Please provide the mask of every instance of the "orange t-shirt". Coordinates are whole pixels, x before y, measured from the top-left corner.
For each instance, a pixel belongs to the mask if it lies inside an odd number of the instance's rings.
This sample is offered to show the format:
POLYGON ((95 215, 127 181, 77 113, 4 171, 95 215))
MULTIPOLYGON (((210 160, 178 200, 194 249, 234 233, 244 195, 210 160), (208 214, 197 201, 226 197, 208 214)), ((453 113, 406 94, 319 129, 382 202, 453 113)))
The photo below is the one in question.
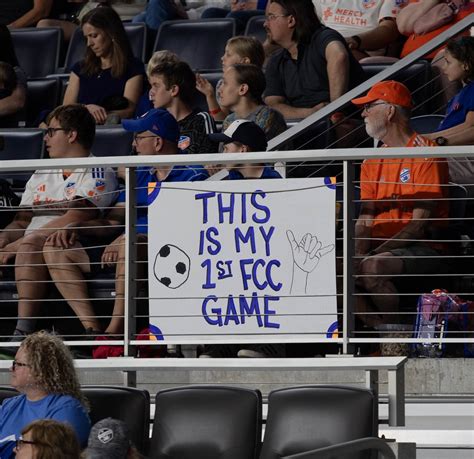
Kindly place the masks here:
MULTIPOLYGON (((369 159, 364 161, 361 168, 361 200, 375 201, 375 218, 372 228, 372 238, 391 238, 407 225, 412 218, 417 202, 409 200, 447 198, 448 188, 440 185, 449 183, 449 170, 445 158, 418 158, 382 159, 369 159)), ((410 147, 425 146, 436 146, 434 142, 415 133, 410 139, 406 146, 410 147)), ((434 211, 430 218, 448 218, 448 201, 438 201, 434 211)), ((443 222, 434 222, 429 224, 435 225, 443 222)))
MULTIPOLYGON (((424 45, 432 39, 451 27, 454 24, 458 22, 474 12, 474 3, 470 2, 465 5, 462 8, 455 16, 453 21, 430 32, 420 35, 413 34, 409 35, 403 46, 400 56, 402 58, 424 45)), ((424 57, 428 59, 433 59, 439 50, 445 46, 442 46, 424 57)), ((408 0, 407 4, 417 3, 421 0, 408 0)), ((469 30, 465 30, 461 35, 469 35, 469 30)))

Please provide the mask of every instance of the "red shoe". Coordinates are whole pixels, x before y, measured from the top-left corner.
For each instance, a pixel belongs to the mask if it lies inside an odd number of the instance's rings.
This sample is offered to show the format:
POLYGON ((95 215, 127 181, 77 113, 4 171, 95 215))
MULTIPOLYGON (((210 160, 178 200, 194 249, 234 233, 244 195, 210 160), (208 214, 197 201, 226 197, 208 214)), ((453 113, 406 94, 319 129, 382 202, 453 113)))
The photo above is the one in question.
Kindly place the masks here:
MULTIPOLYGON (((124 354, 124 347, 120 345, 107 345, 103 344, 93 348, 92 355, 94 359, 104 359, 110 357, 122 357, 124 354)), ((98 336, 95 341, 105 341, 116 340, 110 336, 104 335, 102 336, 98 336)))

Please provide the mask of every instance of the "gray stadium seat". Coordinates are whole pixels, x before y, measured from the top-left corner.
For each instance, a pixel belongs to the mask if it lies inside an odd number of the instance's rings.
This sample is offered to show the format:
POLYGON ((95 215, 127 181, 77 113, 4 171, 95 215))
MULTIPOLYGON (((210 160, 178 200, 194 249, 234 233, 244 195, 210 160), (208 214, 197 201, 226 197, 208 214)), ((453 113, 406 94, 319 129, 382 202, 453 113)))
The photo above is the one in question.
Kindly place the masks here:
POLYGON ((410 118, 410 126, 418 133, 423 134, 432 133, 437 130, 440 123, 444 118, 444 115, 433 114, 428 115, 423 115, 410 118))
POLYGON ((149 453, 149 459, 257 459, 259 454, 262 424, 262 399, 259 390, 220 386, 190 386, 165 390, 158 392, 155 401, 155 417, 149 453))
POLYGON ((57 71, 60 47, 62 36, 62 29, 55 27, 50 28, 27 28, 13 29, 10 31, 13 43, 20 67, 24 70, 29 78, 35 78, 44 77, 57 71))
POLYGON ((105 156, 123 156, 130 155, 132 151, 133 132, 125 131, 121 126, 98 126, 96 129, 96 134, 93 146, 91 151, 94 156, 102 157, 105 156))
MULTIPOLYGON (((147 40, 146 35, 146 25, 143 23, 124 23, 124 27, 130 43, 134 56, 144 62, 145 59, 146 45, 147 40)), ((64 71, 69 72, 72 66, 77 62, 83 59, 86 46, 85 40, 81 28, 78 28, 74 33, 69 44, 65 60, 64 71)))
POLYGON ((188 63, 193 70, 203 72, 218 72, 222 70, 221 58, 224 52, 226 41, 235 34, 235 20, 228 18, 221 19, 191 20, 186 20, 166 21, 162 23, 158 31, 153 51, 164 50, 169 50, 177 54, 180 59, 188 63))
POLYGON ((57 78, 48 77, 50 78, 45 78, 31 79, 27 81, 26 121, 27 125, 33 127, 37 126, 38 117, 41 112, 45 110, 50 111, 57 107, 60 102, 61 88, 61 81, 57 78))
POLYGON ((267 33, 264 27, 265 16, 255 16, 250 18, 247 24, 244 35, 248 36, 252 36, 256 38, 263 43, 266 39, 267 33))

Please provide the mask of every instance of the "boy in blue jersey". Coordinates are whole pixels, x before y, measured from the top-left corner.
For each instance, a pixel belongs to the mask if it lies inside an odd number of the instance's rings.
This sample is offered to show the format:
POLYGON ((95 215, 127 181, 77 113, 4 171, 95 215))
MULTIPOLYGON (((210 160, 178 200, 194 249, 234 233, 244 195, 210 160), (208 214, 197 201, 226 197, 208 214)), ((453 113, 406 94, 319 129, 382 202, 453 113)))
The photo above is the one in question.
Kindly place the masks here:
MULTIPOLYGON (((84 250, 63 250, 65 249, 82 247, 77 238, 101 237, 111 233, 114 227, 123 227, 125 216, 124 206, 126 198, 125 191, 122 191, 115 206, 109 213, 106 220, 86 222, 85 226, 82 222, 76 222, 75 227, 56 233, 50 242, 54 250, 48 260, 49 270, 59 289, 72 308, 78 303, 90 302, 87 287, 84 282, 76 282, 84 279, 84 273, 91 273, 91 267, 83 260, 90 261, 91 252, 84 250)), ((178 123, 168 111, 160 109, 152 109, 140 118, 132 120, 122 120, 124 129, 135 133, 133 146, 138 155, 164 155, 181 153, 178 147, 180 132, 178 123)), ((137 239, 138 237, 137 258, 142 261, 147 259, 147 248, 148 214, 147 210, 148 200, 148 187, 162 182, 195 181, 207 179, 209 174, 200 166, 168 166, 150 167, 138 167, 136 173, 137 239)), ((100 258, 102 265, 116 267, 116 295, 112 318, 105 331, 106 335, 123 335, 124 313, 125 268, 125 241, 123 232, 106 247, 100 258)), ((93 354, 98 357, 117 356, 124 351, 116 346, 100 346, 93 354)), ((104 334, 99 330, 91 330, 90 334, 104 334)), ((138 267, 146 270, 146 263, 139 263, 138 267)))
MULTIPOLYGON (((209 135, 213 141, 224 143, 223 153, 232 153, 261 152, 266 151, 267 145, 266 137, 264 131, 255 123, 251 121, 243 119, 238 119, 231 123, 227 129, 222 133, 209 135)), ((285 346, 282 344, 270 344, 263 343, 259 344, 226 345, 218 344, 205 345, 199 358, 239 357, 240 358, 262 358, 271 357, 276 358, 285 356, 285 346)), ((263 164, 249 164, 241 163, 228 166, 229 174, 224 180, 261 179, 270 179, 281 178, 281 175, 270 166, 263 164)))

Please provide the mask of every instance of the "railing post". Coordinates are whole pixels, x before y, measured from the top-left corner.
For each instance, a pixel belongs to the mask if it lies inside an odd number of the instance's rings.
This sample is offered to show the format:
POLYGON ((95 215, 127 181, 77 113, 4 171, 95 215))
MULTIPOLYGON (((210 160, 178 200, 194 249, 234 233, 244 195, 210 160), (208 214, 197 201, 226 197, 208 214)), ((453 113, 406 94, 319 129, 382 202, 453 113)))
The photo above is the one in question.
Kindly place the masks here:
POLYGON ((355 176, 354 165, 354 161, 343 161, 343 175, 344 179, 343 186, 343 354, 353 353, 353 347, 350 342, 354 328, 354 302, 355 300, 354 293, 355 288, 353 266, 353 257, 355 252, 354 231, 355 212, 354 209, 354 180, 355 176))
POLYGON ((136 219, 136 179, 135 168, 127 167, 125 171, 126 179, 126 191, 127 189, 125 212, 125 277, 124 320, 124 356, 134 356, 135 349, 130 344, 136 329, 136 309, 137 285, 136 281, 137 277, 137 250, 136 219))

